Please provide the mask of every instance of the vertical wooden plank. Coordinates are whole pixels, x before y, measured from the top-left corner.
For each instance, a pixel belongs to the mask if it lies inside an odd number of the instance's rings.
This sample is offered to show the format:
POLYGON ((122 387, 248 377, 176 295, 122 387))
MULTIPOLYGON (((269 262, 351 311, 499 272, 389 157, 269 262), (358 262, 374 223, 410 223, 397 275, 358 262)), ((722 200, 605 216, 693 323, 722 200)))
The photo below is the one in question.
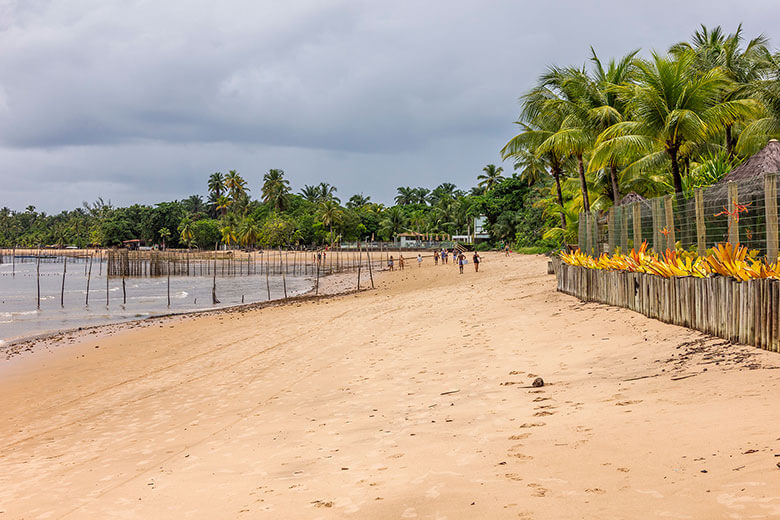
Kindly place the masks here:
POLYGON ((777 201, 777 173, 767 173, 764 179, 765 201, 766 227, 766 237, 767 259, 772 263, 777 262, 778 256, 778 224, 777 201))
POLYGON ((661 215, 661 198, 652 199, 652 214, 653 236, 653 242, 652 246, 654 251, 661 252, 663 246, 661 238, 663 236, 661 233, 662 220, 661 215))
POLYGON ((617 239, 617 231, 615 225, 615 209, 614 207, 609 210, 608 217, 607 232, 608 230, 608 251, 610 254, 614 253, 617 239))
POLYGON ((673 204, 674 200, 673 195, 667 195, 664 199, 664 205, 667 236, 666 234, 667 242, 666 247, 674 252, 675 249, 676 237, 673 212, 673 204))
POLYGON ((619 207, 620 213, 619 212, 620 217, 621 237, 620 244, 621 250, 624 254, 628 249, 628 217, 626 207, 619 207))
POLYGON ((739 230, 737 218, 737 214, 735 210, 736 204, 738 204, 738 184, 732 181, 728 183, 728 204, 727 208, 729 212, 728 223, 728 241, 733 245, 739 244, 739 230))
POLYGON ((599 241, 598 216, 598 212, 594 211, 590 214, 590 219, 593 227, 592 234, 592 247, 591 254, 595 257, 600 254, 599 241))
POLYGON ((696 188, 694 191, 696 227, 697 247, 697 254, 703 257, 706 253, 706 231, 704 215, 703 192, 702 188, 696 188))
POLYGON ((593 240, 592 231, 592 227, 590 224, 591 214, 588 212, 584 212, 580 214, 580 218, 585 220, 585 233, 586 237, 585 244, 585 252, 591 255, 592 251, 593 240))
POLYGON ((638 250, 642 243, 641 213, 641 208, 639 202, 635 202, 631 204, 632 208, 633 218, 633 231, 634 249, 638 250))

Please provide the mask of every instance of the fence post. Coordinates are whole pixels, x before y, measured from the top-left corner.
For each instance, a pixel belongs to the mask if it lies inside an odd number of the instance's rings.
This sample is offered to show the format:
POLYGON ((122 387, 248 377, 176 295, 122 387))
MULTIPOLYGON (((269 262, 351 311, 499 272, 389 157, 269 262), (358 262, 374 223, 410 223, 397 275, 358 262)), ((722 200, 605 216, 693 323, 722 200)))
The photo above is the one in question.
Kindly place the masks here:
POLYGON ((608 251, 611 255, 614 252, 616 244, 617 234, 615 227, 615 209, 614 207, 609 210, 608 219, 608 251))
POLYGON ((593 229, 591 234, 592 238, 592 244, 591 255, 594 257, 601 253, 598 250, 599 240, 598 217, 598 213, 594 210, 589 217, 592 221, 593 229))
POLYGON ((652 199, 652 214, 653 236, 653 250, 657 253, 661 252, 661 234, 660 230, 661 220, 661 198, 660 197, 652 199))
POLYGON ((633 229, 634 249, 638 250, 642 243, 641 215, 641 208, 639 202, 632 203, 633 221, 633 229))
POLYGON ((592 254, 593 246, 592 225, 591 227, 590 222, 591 214, 588 212, 583 212, 581 215, 585 218, 586 236, 586 250, 587 254, 592 254))
POLYGON ((730 181, 728 184, 728 242, 736 246, 739 242, 739 234, 738 215, 735 210, 738 203, 738 186, 736 182, 730 181))
POLYGON ((697 244, 697 254, 700 256, 705 256, 706 252, 706 230, 704 216, 703 191, 702 188, 696 188, 694 191, 696 228, 697 244))
POLYGON ((676 237, 674 225, 673 204, 674 196, 670 194, 664 198, 664 204, 667 235, 666 234, 667 242, 667 249, 674 251, 675 249, 676 237))
POLYGON ((777 173, 767 173, 764 179, 765 201, 766 225, 766 242, 767 258, 770 263, 775 263, 778 259, 778 224, 777 201, 777 173))
POLYGON ((620 221, 621 232, 620 243, 621 252, 625 253, 627 251, 628 243, 628 231, 627 214, 625 206, 618 206, 620 221))

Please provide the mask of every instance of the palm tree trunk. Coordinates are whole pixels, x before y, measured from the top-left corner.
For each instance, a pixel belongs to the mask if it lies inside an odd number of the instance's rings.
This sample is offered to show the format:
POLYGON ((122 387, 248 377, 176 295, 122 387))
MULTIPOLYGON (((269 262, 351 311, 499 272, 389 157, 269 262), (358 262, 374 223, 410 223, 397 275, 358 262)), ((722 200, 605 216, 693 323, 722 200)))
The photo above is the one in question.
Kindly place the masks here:
POLYGON ((680 172, 679 165, 677 158, 677 148, 672 148, 667 150, 672 162, 672 172, 674 188, 676 193, 683 193, 682 181, 680 172))
POLYGON ((583 159, 582 155, 577 155, 579 175, 583 200, 583 208, 585 212, 590 212, 590 207, 586 180, 585 176, 583 159))
POLYGON ((732 133, 732 126, 728 124, 725 128, 725 140, 727 155, 729 161, 733 160, 734 156, 734 152, 735 144, 734 139, 732 133))
POLYGON ((560 178, 561 172, 559 167, 553 167, 552 174, 555 180, 556 184, 558 202, 561 208, 560 219, 561 217, 561 228, 564 229, 566 228, 566 219, 565 214, 563 210, 563 202, 562 191, 560 182, 560 178))
POLYGON ((610 176, 612 185, 612 189, 613 201, 615 205, 619 205, 620 200, 620 196, 617 175, 617 170, 615 166, 611 164, 610 169, 610 176))

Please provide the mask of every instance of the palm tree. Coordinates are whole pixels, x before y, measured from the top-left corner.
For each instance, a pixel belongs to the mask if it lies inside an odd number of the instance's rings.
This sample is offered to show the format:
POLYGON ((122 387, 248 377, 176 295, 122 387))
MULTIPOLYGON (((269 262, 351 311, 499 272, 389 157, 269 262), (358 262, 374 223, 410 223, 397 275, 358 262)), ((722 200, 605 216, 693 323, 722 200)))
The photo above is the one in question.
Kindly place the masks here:
POLYGON ((245 246, 254 246, 257 242, 261 232, 261 228, 257 221, 252 216, 245 216, 240 223, 236 234, 240 243, 245 246))
POLYGON ((221 239, 224 244, 229 247, 233 243, 237 243, 236 234, 234 226, 230 222, 226 222, 221 228, 220 226, 221 239))
POLYGON ((226 214, 228 209, 233 204, 233 200, 226 196, 222 195, 217 199, 215 203, 215 207, 218 213, 220 213, 223 218, 226 214))
POLYGON ((347 203, 346 206, 351 209, 359 208, 367 205, 370 201, 370 196, 364 196, 361 192, 360 194, 356 194, 351 197, 347 203))
POLYGON ((238 200, 250 190, 247 187, 247 183, 236 170, 230 170, 228 174, 225 176, 224 183, 225 188, 228 190, 231 198, 234 202, 238 200))
POLYGON ((403 212, 400 207, 394 206, 384 212, 384 217, 380 222, 380 230, 385 237, 393 238, 404 230, 406 226, 407 220, 403 212))
POLYGON ((428 196, 430 192, 430 190, 420 187, 418 187, 413 189, 414 197, 414 203, 421 204, 427 204, 428 200, 428 196))
POLYGON ((335 200, 330 199, 321 201, 319 210, 320 218, 323 224, 329 228, 331 246, 333 243, 333 226, 341 221, 342 212, 338 204, 335 200))
POLYGON ((165 250, 166 248, 166 239, 170 237, 171 233, 169 229, 165 227, 162 227, 158 232, 161 238, 162 242, 162 249, 165 250))
POLYGON ((264 176, 262 189, 263 201, 277 211, 283 211, 287 206, 287 198, 290 191, 289 181, 284 178, 284 171, 281 169, 271 169, 264 176))
POLYGON ((318 186, 304 185, 301 190, 300 195, 306 200, 313 203, 319 202, 320 198, 320 191, 318 186))
POLYGON ((497 167, 493 164, 489 164, 483 168, 484 174, 481 174, 477 177, 479 181, 478 185, 484 188, 485 192, 488 193, 505 177, 502 176, 503 168, 501 167, 497 167))
MULTIPOLYGON (((691 53, 694 57, 694 68, 702 74, 719 67, 730 79, 731 84, 721 95, 720 101, 726 101, 753 97, 756 93, 753 88, 758 83, 764 80, 772 67, 773 60, 768 47, 768 39, 763 35, 754 38, 743 48, 742 27, 740 23, 735 33, 726 35, 720 26, 710 29, 703 25, 693 35, 690 42, 680 42, 670 47, 670 55, 679 57, 691 53)), ((738 136, 734 134, 747 120, 724 125, 724 144, 729 161, 734 161, 738 136)))
POLYGON ((208 181, 208 187, 209 193, 213 195, 215 199, 219 198, 224 193, 225 189, 225 178, 221 172, 216 172, 211 174, 208 181))
POLYGON ((686 153, 720 131, 727 125, 755 114, 760 106, 753 99, 741 99, 719 101, 730 80, 719 67, 699 75, 694 67, 695 55, 688 53, 672 60, 653 53, 651 60, 636 60, 637 83, 619 86, 620 95, 632 120, 617 122, 599 135, 591 161, 591 168, 602 168, 614 164, 627 164, 624 172, 670 166, 675 192, 682 193, 683 187, 680 169, 680 161, 686 153))
POLYGON ((190 216, 183 218, 177 228, 180 235, 180 238, 183 243, 187 244, 188 248, 190 247, 194 236, 193 229, 193 222, 190 216))
POLYGON ((329 184, 330 183, 321 182, 317 188, 319 192, 319 197, 318 201, 323 201, 330 200, 340 202, 339 198, 335 196, 335 192, 338 191, 336 187, 329 184))
POLYGON ((431 205, 435 205, 444 200, 451 200, 455 198, 457 190, 457 188, 455 184, 447 182, 441 184, 432 190, 428 198, 431 205))
POLYGON ((187 213, 191 215, 195 215, 205 213, 206 209, 202 196, 195 194, 182 201, 182 205, 187 213))
POLYGON ((397 190, 398 195, 394 198, 397 205, 406 205, 414 203, 416 199, 416 194, 414 188, 408 187, 398 187, 397 190))

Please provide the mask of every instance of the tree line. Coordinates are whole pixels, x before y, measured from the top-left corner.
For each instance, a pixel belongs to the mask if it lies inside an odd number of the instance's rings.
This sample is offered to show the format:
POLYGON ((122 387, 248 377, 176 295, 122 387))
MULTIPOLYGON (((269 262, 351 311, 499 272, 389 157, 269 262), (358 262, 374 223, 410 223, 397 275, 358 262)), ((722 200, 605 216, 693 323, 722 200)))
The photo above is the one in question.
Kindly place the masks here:
POLYGON ((205 181, 206 198, 196 193, 185 199, 149 205, 136 204, 126 207, 116 207, 100 198, 73 210, 50 216, 31 205, 22 211, 0 208, 0 247, 75 246, 120 246, 125 240, 140 239, 148 245, 156 244, 173 248, 192 248, 213 249, 217 243, 233 247, 286 247, 300 245, 314 246, 361 240, 393 240, 399 233, 412 232, 430 236, 464 234, 471 230, 475 216, 486 216, 495 241, 523 246, 553 245, 541 237, 545 217, 536 202, 544 198, 550 183, 540 182, 532 186, 515 174, 505 178, 502 168, 489 164, 477 177, 477 185, 466 191, 447 181, 431 189, 420 187, 398 187, 392 206, 372 202, 370 197, 360 193, 351 195, 343 204, 335 186, 324 182, 314 185, 306 185, 297 193, 293 192, 283 169, 270 169, 262 177, 255 198, 247 178, 235 170, 212 173, 205 181))
POLYGON ((531 89, 520 97, 519 133, 502 148, 502 157, 513 162, 517 174, 531 184, 550 178, 554 181, 541 205, 547 216, 555 215, 555 224, 547 227, 543 236, 558 241, 575 241, 579 212, 606 209, 618 204, 630 192, 648 198, 676 192, 690 197, 694 188, 712 185, 780 133, 780 53, 770 50, 768 40, 763 34, 746 41, 740 24, 734 33, 728 34, 719 26, 713 29, 701 26, 688 41, 675 42, 665 53, 652 52, 648 58, 640 57, 638 50, 605 63, 592 48, 589 62, 581 67, 550 66, 531 89))

